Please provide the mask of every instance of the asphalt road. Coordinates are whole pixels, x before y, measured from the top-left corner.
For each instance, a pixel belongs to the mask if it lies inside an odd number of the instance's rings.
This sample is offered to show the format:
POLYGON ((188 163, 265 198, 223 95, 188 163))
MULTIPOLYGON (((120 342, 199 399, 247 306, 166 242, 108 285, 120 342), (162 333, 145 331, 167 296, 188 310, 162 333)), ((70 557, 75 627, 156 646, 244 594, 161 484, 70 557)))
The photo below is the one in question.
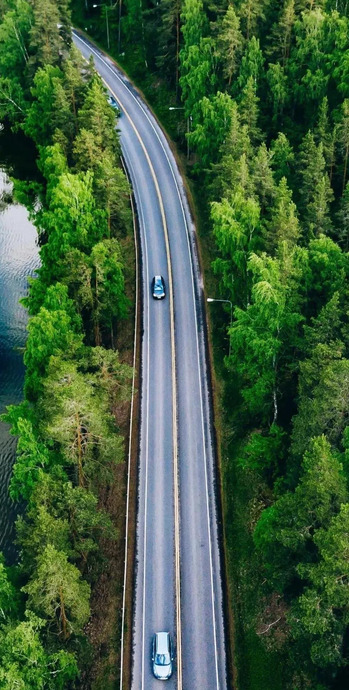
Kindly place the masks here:
POLYGON ((118 123, 123 154, 133 187, 139 220, 141 239, 143 314, 142 347, 140 462, 138 501, 136 582, 133 633, 133 653, 132 690, 159 690, 161 683, 152 675, 151 644, 153 632, 170 631, 175 643, 174 674, 165 687, 180 690, 224 690, 228 687, 217 510, 215 491, 214 453, 204 326, 204 311, 202 282, 197 259, 195 233, 181 177, 167 141, 151 113, 129 81, 101 51, 75 33, 74 40, 86 59, 93 53, 96 68, 121 106, 123 113, 118 123), (150 289, 151 278, 158 273, 164 276, 167 287, 166 299, 158 302, 152 299, 150 289), (179 514, 177 520, 176 507, 179 496, 179 514))

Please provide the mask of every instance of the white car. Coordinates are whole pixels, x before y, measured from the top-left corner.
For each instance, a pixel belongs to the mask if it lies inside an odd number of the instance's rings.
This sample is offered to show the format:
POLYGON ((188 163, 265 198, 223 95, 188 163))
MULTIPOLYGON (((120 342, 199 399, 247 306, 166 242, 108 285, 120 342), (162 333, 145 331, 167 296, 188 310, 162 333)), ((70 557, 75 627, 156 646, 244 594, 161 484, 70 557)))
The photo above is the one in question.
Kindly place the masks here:
POLYGON ((152 652, 153 672, 155 677, 160 680, 167 680, 171 677, 173 669, 173 647, 171 638, 169 632, 158 632, 153 635, 152 652))

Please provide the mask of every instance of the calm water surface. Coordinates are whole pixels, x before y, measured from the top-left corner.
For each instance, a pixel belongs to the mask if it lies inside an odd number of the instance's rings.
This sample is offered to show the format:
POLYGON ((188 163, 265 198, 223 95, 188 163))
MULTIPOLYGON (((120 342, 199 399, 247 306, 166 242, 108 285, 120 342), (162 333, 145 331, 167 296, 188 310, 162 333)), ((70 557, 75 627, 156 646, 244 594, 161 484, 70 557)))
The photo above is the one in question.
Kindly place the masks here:
MULTIPOLYGON (((26 209, 20 205, 11 203, 0 210, 0 413, 5 410, 6 405, 19 403, 23 397, 23 386, 24 370, 22 358, 26 337, 27 318, 25 309, 19 304, 19 299, 27 293, 27 277, 34 274, 39 262, 36 230, 29 220, 26 209)), ((9 434, 8 426, 0 421, 0 548, 10 560, 14 553, 13 543, 16 508, 8 496, 8 488, 12 465, 15 459, 16 439, 9 434)), ((9 147, 9 136, 0 131, 0 195, 11 190, 8 174, 14 172, 9 147)))

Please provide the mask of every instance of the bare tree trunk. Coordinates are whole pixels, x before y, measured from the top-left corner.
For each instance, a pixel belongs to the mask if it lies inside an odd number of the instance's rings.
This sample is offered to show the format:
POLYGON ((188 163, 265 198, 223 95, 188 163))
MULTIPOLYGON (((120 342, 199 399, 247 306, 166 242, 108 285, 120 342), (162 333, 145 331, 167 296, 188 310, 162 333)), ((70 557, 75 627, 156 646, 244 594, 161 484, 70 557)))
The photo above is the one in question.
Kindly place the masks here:
POLYGON ((180 34, 180 0, 177 0, 176 13, 176 98, 178 98, 179 80, 179 56, 180 34))
POLYGON ((63 593, 61 586, 59 589, 60 605, 60 615, 62 623, 63 635, 63 639, 66 640, 69 636, 69 634, 67 626, 68 621, 66 616, 65 609, 63 593))
POLYGON ((79 487, 83 487, 84 485, 84 480, 82 464, 82 453, 83 455, 82 446, 81 426, 80 423, 79 415, 80 414, 76 413, 77 429, 77 433, 78 461, 78 479, 79 487))
POLYGON ((346 184, 347 170, 348 159, 349 151, 349 143, 347 143, 345 151, 344 167, 343 180, 343 187, 342 191, 344 192, 346 184))

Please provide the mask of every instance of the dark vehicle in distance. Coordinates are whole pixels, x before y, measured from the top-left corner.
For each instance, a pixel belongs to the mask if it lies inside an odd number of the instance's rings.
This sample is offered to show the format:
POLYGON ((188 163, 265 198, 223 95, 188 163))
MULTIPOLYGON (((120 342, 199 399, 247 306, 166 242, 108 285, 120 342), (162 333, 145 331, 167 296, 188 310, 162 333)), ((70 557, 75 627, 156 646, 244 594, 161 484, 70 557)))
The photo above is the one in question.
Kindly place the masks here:
POLYGON ((161 299, 165 298, 166 291, 165 290, 165 283, 164 278, 160 275, 155 275, 152 280, 152 295, 154 299, 161 299))
POLYGON ((153 635, 152 652, 153 672, 155 677, 160 680, 167 680, 171 677, 173 669, 173 647, 171 638, 169 632, 158 632, 153 635))

